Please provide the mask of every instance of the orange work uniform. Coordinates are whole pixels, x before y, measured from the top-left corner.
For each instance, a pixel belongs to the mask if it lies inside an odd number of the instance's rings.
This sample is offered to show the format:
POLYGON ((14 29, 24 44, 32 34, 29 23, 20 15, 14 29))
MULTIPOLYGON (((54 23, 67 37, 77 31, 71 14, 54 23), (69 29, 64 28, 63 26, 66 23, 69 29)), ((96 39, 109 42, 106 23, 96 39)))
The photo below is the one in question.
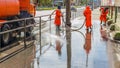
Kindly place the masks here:
POLYGON ((61 18, 62 14, 60 10, 58 9, 54 11, 56 12, 55 15, 55 19, 54 23, 56 26, 60 26, 61 24, 61 18))
POLYGON ((104 7, 100 8, 101 13, 100 16, 100 20, 102 23, 103 19, 103 14, 104 8, 102 8, 104 7))
POLYGON ((85 23, 87 29, 88 28, 90 27, 90 29, 92 25, 91 22, 91 12, 92 14, 90 7, 88 5, 84 11, 84 13, 83 13, 86 19, 85 22, 86 20, 86 25, 85 23))
POLYGON ((103 12, 103 22, 105 22, 106 24, 107 18, 108 11, 104 11, 106 12, 103 12))
POLYGON ((105 24, 107 20, 107 18, 108 10, 104 11, 106 10, 103 8, 101 8, 101 12, 100 19, 102 23, 102 20, 105 24))

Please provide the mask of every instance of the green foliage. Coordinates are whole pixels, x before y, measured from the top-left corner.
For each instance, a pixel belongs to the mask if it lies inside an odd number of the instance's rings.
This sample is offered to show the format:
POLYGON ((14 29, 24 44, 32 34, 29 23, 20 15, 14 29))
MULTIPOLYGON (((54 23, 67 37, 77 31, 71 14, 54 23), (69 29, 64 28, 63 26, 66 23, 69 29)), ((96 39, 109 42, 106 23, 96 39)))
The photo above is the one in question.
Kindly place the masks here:
POLYGON ((86 4, 86 0, 81 0, 81 3, 86 4))
POLYGON ((52 0, 39 0, 39 6, 44 6, 42 7, 47 6, 52 6, 52 0))
POLYGON ((111 31, 115 31, 115 25, 111 25, 110 29, 111 31))
POLYGON ((49 7, 38 7, 37 10, 53 10, 57 8, 55 7, 56 8, 49 7))
POLYGON ((107 22, 107 24, 109 27, 112 23, 113 25, 113 19, 109 19, 107 22))
POLYGON ((107 16, 107 20, 110 20, 111 18, 109 14, 107 16))
POLYGON ((119 40, 120 42, 120 33, 116 33, 114 37, 114 40, 119 40))

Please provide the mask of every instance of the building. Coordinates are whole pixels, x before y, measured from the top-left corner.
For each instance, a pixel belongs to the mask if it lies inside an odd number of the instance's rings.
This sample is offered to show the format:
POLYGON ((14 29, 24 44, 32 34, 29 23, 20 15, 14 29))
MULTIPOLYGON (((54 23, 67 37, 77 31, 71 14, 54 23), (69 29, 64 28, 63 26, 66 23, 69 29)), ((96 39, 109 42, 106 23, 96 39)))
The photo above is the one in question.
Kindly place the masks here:
POLYGON ((78 5, 80 5, 81 1, 82 0, 71 0, 71 4, 78 5))

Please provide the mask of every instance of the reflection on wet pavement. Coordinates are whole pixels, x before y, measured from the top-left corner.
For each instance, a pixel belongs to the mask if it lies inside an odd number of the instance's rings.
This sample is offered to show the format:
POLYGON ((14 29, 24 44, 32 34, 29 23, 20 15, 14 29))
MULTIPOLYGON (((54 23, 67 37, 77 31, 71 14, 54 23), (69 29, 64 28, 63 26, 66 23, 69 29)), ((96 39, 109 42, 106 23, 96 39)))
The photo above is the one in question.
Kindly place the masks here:
POLYGON ((88 67, 88 62, 89 58, 88 60, 89 56, 89 55, 91 48, 91 31, 86 30, 86 36, 85 45, 83 47, 86 52, 86 67, 88 67))
MULTIPOLYGON (((42 33, 42 46, 40 47, 39 43, 37 43, 36 48, 36 54, 33 53, 34 48, 27 50, 6 61, 5 62, 0 64, 0 68, 2 67, 5 68, 25 68, 30 68, 30 65, 32 68, 115 68, 110 65, 110 67, 109 66, 109 64, 115 64, 116 64, 116 68, 119 68, 119 61, 115 61, 114 63, 110 62, 117 58, 114 58, 113 56, 113 60, 109 58, 108 59, 109 54, 107 51, 111 48, 106 46, 107 45, 106 40, 103 39, 101 35, 100 29, 100 24, 98 20, 94 20, 93 23, 93 29, 91 30, 86 31, 85 28, 85 27, 78 31, 72 31, 68 29, 66 32, 67 33, 65 36, 65 31, 63 34, 63 31, 55 31, 55 28, 53 27, 50 35, 49 31, 47 32, 42 33), (15 64, 14 66, 12 65, 15 64), (33 59, 34 57, 34 61, 33 59), (16 57, 18 58, 15 58, 16 57), (32 62, 33 61, 35 62, 32 62)), ((117 51, 112 51, 114 52, 118 52, 119 50, 117 51)), ((35 37, 38 38, 39 38, 39 36, 35 37)), ((36 40, 39 42, 39 39, 36 40)), ((80 21, 82 20, 77 20, 80 21)), ((113 43, 112 44, 113 46, 113 43)), ((118 55, 117 56, 118 58, 118 55)))
MULTIPOLYGON (((105 40, 103 40, 102 36, 101 38, 100 29, 100 24, 98 20, 94 20, 93 23, 93 29, 88 31, 85 30, 85 28, 83 28, 79 31, 73 31, 69 32, 68 37, 66 35, 66 40, 64 37, 63 39, 63 34, 61 32, 55 35, 56 34, 51 34, 56 36, 58 37, 53 39, 56 40, 52 42, 51 41, 52 45, 48 44, 48 45, 42 47, 42 51, 40 51, 45 53, 43 53, 39 56, 36 57, 39 57, 39 65, 36 64, 34 68, 109 68, 108 58, 106 50, 107 49, 106 46, 107 44, 105 40), (64 41, 64 42, 62 42, 58 39, 64 40, 64 41), (68 42, 65 43, 65 42, 66 41, 70 41, 68 42), (70 34, 71 32, 71 36, 70 38, 70 34), (70 42, 71 40, 71 43, 68 43, 70 42)), ((39 54, 39 53, 40 52, 36 53, 39 54)), ((55 33, 54 31, 53 33, 55 33)))
MULTIPOLYGON (((0 68, 120 68, 120 44, 117 44, 110 41, 105 40, 105 35, 104 31, 102 31, 100 23, 98 20, 93 20, 92 23, 93 23, 93 27, 92 30, 88 30, 88 32, 84 27, 78 31, 72 31, 68 29, 65 33, 65 31, 55 31, 55 27, 53 23, 52 25, 51 32, 49 31, 49 27, 46 27, 45 28, 42 33, 41 38, 42 45, 40 47, 39 42, 40 38, 38 34, 36 37, 36 39, 37 39, 35 43, 36 43, 35 48, 36 51, 34 51, 34 47, 26 50, 2 63, 0 63, 0 68), (35 54, 33 53, 36 52, 35 54)), ((72 26, 75 30, 76 29, 81 25, 83 24, 84 20, 85 19, 75 19, 75 21, 70 21, 73 23, 72 26)), ((51 22, 46 22, 48 23, 47 26, 49 26, 49 23, 51 22)))

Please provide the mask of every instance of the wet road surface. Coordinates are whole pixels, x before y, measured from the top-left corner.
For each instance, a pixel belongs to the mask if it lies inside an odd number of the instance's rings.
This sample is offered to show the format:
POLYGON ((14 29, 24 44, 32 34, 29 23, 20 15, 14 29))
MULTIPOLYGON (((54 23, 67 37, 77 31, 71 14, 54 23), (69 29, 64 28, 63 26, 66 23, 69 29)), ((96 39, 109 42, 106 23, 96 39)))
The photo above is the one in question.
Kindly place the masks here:
MULTIPOLYGON (((120 49, 119 49, 117 44, 113 43, 112 42, 102 38, 101 35, 101 26, 99 20, 99 16, 98 12, 94 13, 94 14, 98 15, 98 16, 94 17, 92 23, 93 23, 93 27, 92 30, 86 31, 86 28, 84 27, 81 29, 77 31, 72 31, 67 33, 67 37, 66 34, 66 33, 61 27, 61 31, 59 32, 54 31, 56 30, 54 24, 50 25, 52 26, 51 30, 53 31, 49 31, 49 26, 48 28, 50 22, 46 25, 47 29, 46 27, 45 31, 43 30, 41 39, 42 43, 41 47, 40 49, 39 41, 39 37, 37 34, 36 39, 35 46, 36 48, 33 47, 29 49, 22 52, 23 53, 18 54, 13 57, 2 63, 0 63, 0 68, 2 67, 3 68, 40 68, 120 68, 120 59, 118 54, 120 53, 120 49), (111 45, 115 45, 116 46, 111 46, 111 45), (72 42, 69 42, 70 40, 72 42), (35 49, 36 51, 33 50, 35 49), (70 36, 71 34, 71 38, 70 36), (67 40, 68 42, 66 42, 67 40), (69 39, 66 39, 67 38, 69 39), (68 44, 69 43, 69 46, 68 44)), ((83 24, 84 20, 83 16, 82 18, 78 18, 74 20, 71 21, 72 25, 72 29, 76 29, 83 24)))
MULTIPOLYGON (((55 34, 55 30, 53 30, 51 34, 46 34, 48 35, 43 34, 42 36, 44 37, 49 36, 52 38, 50 39, 51 38, 46 38, 44 39, 49 39, 51 40, 51 44, 49 43, 46 45, 42 46, 41 51, 41 52, 36 53, 37 61, 35 61, 34 65, 35 67, 33 68, 68 68, 66 67, 71 68, 109 68, 108 58, 106 50, 107 49, 106 46, 107 44, 105 39, 101 38, 100 28, 100 24, 98 20, 93 20, 93 26, 92 30, 86 31, 85 27, 84 27, 78 31, 71 31, 71 48, 68 48, 70 52, 68 54, 67 47, 66 43, 68 43, 70 42, 66 42, 66 36, 64 35, 63 34, 61 30, 59 35, 57 35, 55 34), (70 54, 70 56, 66 56, 69 54, 70 54), (70 59, 67 59, 68 58, 70 59)), ((80 19, 76 20, 78 22, 83 22, 83 20, 78 20, 80 19)), ((39 45, 36 47, 39 48, 39 45)))

